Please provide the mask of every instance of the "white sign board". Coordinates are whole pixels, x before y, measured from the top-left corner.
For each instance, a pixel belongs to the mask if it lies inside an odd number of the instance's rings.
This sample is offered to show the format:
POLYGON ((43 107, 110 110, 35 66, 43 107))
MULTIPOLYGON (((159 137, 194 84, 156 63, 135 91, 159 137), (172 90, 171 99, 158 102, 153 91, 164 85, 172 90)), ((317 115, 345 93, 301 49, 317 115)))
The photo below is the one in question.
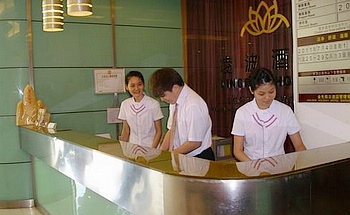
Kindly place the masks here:
POLYGON ((297 40, 298 74, 299 102, 319 102, 350 103, 350 7, 350 0, 296 0, 297 40))
POLYGON ((123 68, 115 68, 111 69, 95 69, 94 72, 95 94, 99 94, 118 93, 125 92, 125 81, 124 83, 125 75, 125 69, 123 68))

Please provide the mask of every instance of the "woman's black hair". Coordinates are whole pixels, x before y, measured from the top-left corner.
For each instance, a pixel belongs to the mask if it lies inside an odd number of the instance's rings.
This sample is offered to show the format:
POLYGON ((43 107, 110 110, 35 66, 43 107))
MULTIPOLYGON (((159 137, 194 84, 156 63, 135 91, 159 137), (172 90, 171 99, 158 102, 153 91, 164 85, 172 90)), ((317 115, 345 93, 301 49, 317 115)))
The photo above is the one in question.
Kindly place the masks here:
POLYGON ((131 77, 136 77, 140 78, 143 83, 144 84, 145 84, 144 79, 144 78, 141 72, 137 71, 131 71, 126 75, 125 80, 125 84, 128 85, 128 83, 131 77))
POLYGON ((251 72, 250 76, 249 77, 249 86, 250 86, 252 91, 254 91, 261 85, 271 83, 275 85, 277 88, 277 84, 276 79, 270 70, 265 68, 258 68, 251 72))

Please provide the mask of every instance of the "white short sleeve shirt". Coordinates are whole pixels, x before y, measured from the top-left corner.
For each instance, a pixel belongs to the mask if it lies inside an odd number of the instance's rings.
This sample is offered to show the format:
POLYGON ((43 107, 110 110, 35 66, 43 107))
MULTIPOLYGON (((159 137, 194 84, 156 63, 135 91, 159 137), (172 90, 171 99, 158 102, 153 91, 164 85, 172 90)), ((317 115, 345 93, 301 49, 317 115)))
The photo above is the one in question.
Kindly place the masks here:
MULTIPOLYGON (((212 142, 212 134, 211 136, 212 122, 209 113, 208 108, 206 103, 198 94, 185 84, 182 89, 176 104, 178 105, 177 120, 177 128, 174 141, 174 147, 175 149, 179 147, 188 141, 198 141, 202 142, 200 147, 186 154, 190 156, 195 156, 199 154, 203 151, 210 147, 212 142)), ((169 116, 167 124, 167 128, 170 129, 173 120, 172 119, 173 113, 175 108, 175 104, 169 106, 169 116)))
POLYGON ((121 103, 120 112, 118 118, 121 120, 125 120, 129 124, 130 130, 129 142, 132 143, 145 146, 152 147, 153 140, 156 132, 155 126, 154 122, 163 118, 163 115, 161 111, 160 105, 158 101, 146 95, 144 95, 143 99, 139 102, 135 102, 134 98, 129 98, 125 100, 121 103))
POLYGON ((300 126, 293 112, 290 107, 276 100, 274 100, 269 108, 264 110, 259 109, 254 98, 254 100, 247 103, 238 109, 235 116, 231 133, 233 135, 244 136, 244 153, 251 159, 256 159, 269 157, 278 155, 285 154, 284 147, 284 143, 288 133, 288 135, 294 134, 300 130, 300 126))

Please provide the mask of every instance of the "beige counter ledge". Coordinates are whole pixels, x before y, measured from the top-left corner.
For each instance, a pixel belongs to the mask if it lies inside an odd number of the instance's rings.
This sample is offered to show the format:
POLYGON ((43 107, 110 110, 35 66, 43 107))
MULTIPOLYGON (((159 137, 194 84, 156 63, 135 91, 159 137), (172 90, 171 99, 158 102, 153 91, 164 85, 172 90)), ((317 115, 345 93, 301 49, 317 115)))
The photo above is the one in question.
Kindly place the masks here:
POLYGON ((257 214, 262 209, 270 214, 325 214, 325 212, 335 212, 350 213, 350 206, 343 202, 350 199, 350 177, 348 173, 350 166, 350 142, 346 143, 247 162, 222 161, 216 162, 171 153, 127 143, 117 141, 84 133, 67 130, 50 133, 45 129, 32 126, 22 126, 20 130, 21 148, 63 174, 80 183, 105 198, 133 214, 257 214), (327 189, 328 185, 332 185, 332 189, 327 189), (334 207, 334 211, 328 207, 334 207))

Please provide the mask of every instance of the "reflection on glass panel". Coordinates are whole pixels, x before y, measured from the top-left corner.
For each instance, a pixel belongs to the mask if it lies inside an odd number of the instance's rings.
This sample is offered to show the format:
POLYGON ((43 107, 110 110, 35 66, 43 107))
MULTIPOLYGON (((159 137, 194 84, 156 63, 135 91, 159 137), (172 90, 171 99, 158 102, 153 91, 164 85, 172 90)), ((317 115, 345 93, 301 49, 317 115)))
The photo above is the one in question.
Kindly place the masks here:
POLYGON ((26 21, 0 21, 0 46, 2 51, 0 53, 0 67, 27 67, 28 63, 27 48, 27 36, 26 21))
POLYGON ((21 1, 11 0, 2 0, 0 4, 0 20, 11 19, 19 19, 24 20, 26 17, 26 5, 25 3, 21 1))
POLYGON ((172 164, 174 171, 181 175, 198 176, 205 176, 206 174, 209 170, 210 165, 210 161, 205 159, 201 159, 194 157, 188 156, 181 154, 172 153, 172 164))
POLYGON ((242 173, 247 176, 259 176, 270 175, 279 174, 287 172, 294 170, 297 159, 299 154, 298 152, 293 152, 295 153, 284 154, 286 155, 264 158, 250 161, 242 162, 238 162, 236 163, 237 167, 238 170, 242 173))
POLYGON ((119 141, 121 145, 124 155, 130 159, 132 159, 139 162, 147 164, 149 161, 157 157, 161 154, 161 150, 159 149, 152 148, 139 145, 126 142, 122 141, 119 141))

